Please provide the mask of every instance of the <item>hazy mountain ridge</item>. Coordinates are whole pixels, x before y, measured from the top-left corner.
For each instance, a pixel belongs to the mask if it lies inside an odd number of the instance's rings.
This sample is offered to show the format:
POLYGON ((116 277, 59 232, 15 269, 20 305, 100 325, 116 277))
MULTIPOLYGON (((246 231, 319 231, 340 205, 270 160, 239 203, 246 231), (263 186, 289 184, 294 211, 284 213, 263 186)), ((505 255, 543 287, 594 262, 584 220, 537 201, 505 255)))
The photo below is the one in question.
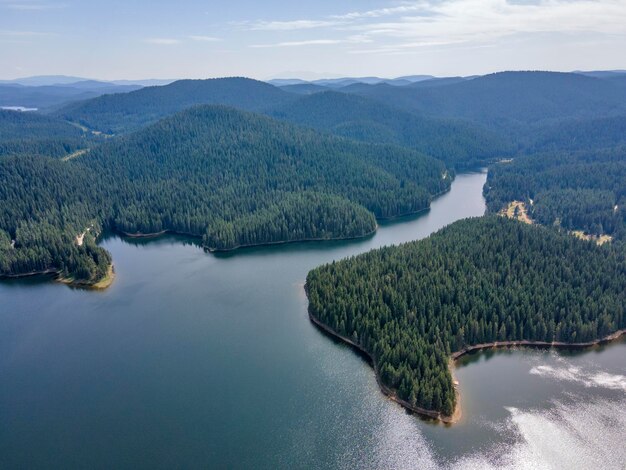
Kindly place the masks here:
POLYGON ((574 117, 587 118, 626 114, 626 83, 570 73, 538 72, 501 72, 439 87, 393 87, 385 85, 365 86, 344 89, 406 110, 430 116, 459 118, 477 122, 499 129, 510 128, 574 117))
MULTIPOLYGON (((383 105, 367 98, 339 92, 312 93, 306 96, 286 92, 269 84, 243 78, 227 78, 198 81, 180 81, 164 87, 151 87, 124 95, 105 96, 89 101, 68 106, 58 112, 58 116, 107 133, 126 133, 178 111, 197 104, 219 104, 262 113, 281 119, 353 139, 373 143, 388 143, 401 145, 443 159, 452 166, 471 166, 512 152, 511 145, 505 140, 475 124, 418 116, 394 107, 383 105)), ((288 85, 292 87, 309 87, 312 85, 288 85)))
POLYGON ((303 97, 271 112, 272 116, 292 122, 356 140, 374 143, 388 143, 401 145, 427 154, 445 161, 449 166, 465 167, 487 162, 491 159, 512 153, 513 149, 510 143, 491 132, 476 125, 460 121, 423 117, 359 96, 331 91, 326 91, 303 97))
POLYGON ((30 86, 21 84, 13 83, 0 84, 0 106, 18 106, 42 109, 58 107, 71 102, 86 100, 110 93, 125 93, 140 89, 140 85, 117 85, 109 83, 94 81, 80 81, 67 84, 45 85, 30 86))
POLYGON ((148 87, 126 94, 106 95, 84 102, 69 105, 55 113, 59 117, 77 122, 90 128, 113 134, 132 131, 189 107, 202 104, 214 104, 225 105, 251 111, 260 111, 295 100, 295 96, 266 83, 250 79, 235 77, 230 78, 199 80, 180 80, 165 86, 148 87))

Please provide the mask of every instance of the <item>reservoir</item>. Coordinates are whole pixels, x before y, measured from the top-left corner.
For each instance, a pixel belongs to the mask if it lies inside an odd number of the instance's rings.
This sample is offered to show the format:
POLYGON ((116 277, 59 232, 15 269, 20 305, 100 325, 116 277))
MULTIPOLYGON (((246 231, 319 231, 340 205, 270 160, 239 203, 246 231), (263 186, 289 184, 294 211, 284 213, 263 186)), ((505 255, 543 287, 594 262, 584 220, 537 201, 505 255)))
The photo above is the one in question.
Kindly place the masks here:
POLYGON ((303 284, 308 271, 318 265, 383 246, 422 238, 460 218, 483 215, 485 208, 482 192, 485 173, 459 174, 450 192, 435 200, 430 211, 414 218, 382 224, 376 235, 361 241, 297 244, 249 249, 221 255, 207 254, 191 239, 169 235, 153 240, 105 239, 102 245, 112 253, 116 271, 116 282, 103 293, 74 289, 41 278, 0 282, 0 468, 348 468, 623 468, 626 457, 623 441, 626 425, 626 341, 583 352, 560 352, 522 349, 484 352, 462 358, 455 369, 461 392, 462 422, 450 428, 420 419, 389 400, 379 390, 371 367, 350 349, 321 334, 308 320, 303 284))

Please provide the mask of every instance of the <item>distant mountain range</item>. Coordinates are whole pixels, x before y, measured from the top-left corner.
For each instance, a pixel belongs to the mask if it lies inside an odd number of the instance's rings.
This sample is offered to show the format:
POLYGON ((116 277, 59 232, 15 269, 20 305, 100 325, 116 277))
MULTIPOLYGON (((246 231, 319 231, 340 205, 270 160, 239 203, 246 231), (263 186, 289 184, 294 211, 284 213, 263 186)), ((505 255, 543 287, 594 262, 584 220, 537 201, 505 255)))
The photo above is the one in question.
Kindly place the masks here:
POLYGON ((423 86, 429 82, 423 82, 401 87, 392 86, 383 83, 375 85, 358 84, 345 87, 340 91, 353 93, 410 112, 425 116, 460 119, 477 123, 495 129, 513 131, 521 129, 526 133, 529 126, 536 126, 563 119, 607 117, 626 114, 626 74, 615 77, 599 78, 586 74, 546 72, 501 72, 466 80, 448 81, 436 86, 423 86))
POLYGON ((106 94, 125 93, 149 86, 163 85, 168 84, 172 80, 136 80, 102 81, 62 75, 52 75, 48 76, 38 76, 21 78, 13 80, 0 80, 0 107, 48 109, 53 109, 71 102, 89 99, 106 94))
POLYGON ((224 78, 204 80, 183 80, 161 87, 148 87, 130 93, 103 96, 83 102, 73 103, 59 110, 56 115, 61 118, 107 134, 125 134, 142 128, 172 114, 193 106, 210 104, 228 106, 264 114, 286 121, 358 141, 400 145, 439 158, 452 167, 474 166, 479 162, 485 162, 512 151, 507 142, 477 125, 450 120, 419 116, 395 107, 390 107, 368 98, 320 87, 324 92, 304 95, 289 92, 264 82, 243 78, 224 78))
POLYGON ((168 84, 176 80, 174 79, 150 79, 128 80, 96 80, 82 77, 59 75, 43 75, 41 76, 35 76, 19 78, 11 80, 0 80, 0 85, 11 84, 17 84, 25 86, 47 86, 74 85, 78 83, 85 82, 93 84, 100 84, 100 86, 122 85, 151 86, 158 86, 168 84))
POLYGON ((626 76, 626 70, 610 70, 608 71, 577 71, 573 72, 573 73, 600 78, 611 78, 621 76, 626 76))
MULTIPOLYGON (((50 112, 72 103, 91 99, 99 96, 131 92, 146 87, 157 87, 169 85, 175 82, 185 82, 185 80, 151 79, 104 81, 75 76, 57 75, 46 75, 20 78, 11 80, 0 80, 0 107, 16 109, 36 109, 50 112)), ((428 94, 445 93, 455 89, 447 87, 475 81, 474 79, 487 77, 475 76, 437 77, 430 75, 411 75, 394 78, 383 78, 374 76, 358 77, 322 78, 307 81, 299 78, 282 78, 272 79, 265 82, 293 95, 307 95, 330 90, 338 91, 376 98, 389 104, 388 99, 398 107, 398 100, 409 99, 400 107, 413 106, 414 94, 428 94), (445 87, 445 91, 436 91, 445 87)), ((578 71, 562 75, 601 79, 617 83, 626 83, 626 70, 609 70, 607 71, 578 71)), ((430 113, 432 110, 422 109, 421 103, 418 109, 410 110, 430 113)), ((456 115, 456 109, 451 114, 456 115)), ((444 112, 445 117, 450 116, 444 112)))
MULTIPOLYGON (((430 75, 411 75, 394 78, 383 78, 374 76, 366 77, 348 77, 310 80, 305 80, 297 78, 279 78, 268 80, 266 82, 289 91, 304 94, 308 94, 316 91, 320 91, 324 88, 336 89, 359 85, 379 85, 383 84, 401 87, 413 85, 418 86, 439 86, 473 79, 480 76, 474 75, 470 76, 438 77, 430 75)), ((611 70, 609 71, 575 71, 571 73, 598 78, 603 78, 626 77, 626 70, 611 70)))
MULTIPOLYGON (((359 77, 324 78, 309 80, 298 78, 277 78, 264 81, 273 85, 280 87, 295 85, 306 85, 311 84, 331 88, 338 88, 356 84, 365 84, 374 85, 384 83, 392 85, 402 86, 427 81, 434 81, 455 79, 456 80, 465 80, 479 77, 476 75, 470 76, 440 77, 429 75, 410 75, 393 78, 383 78, 375 76, 359 77)), ((131 80, 127 79, 117 80, 102 80, 75 76, 57 75, 40 75, 7 80, 0 80, 0 85, 16 84, 26 86, 58 86, 65 85, 74 86, 107 87, 113 85, 132 85, 144 87, 151 86, 160 86, 169 84, 179 79, 143 79, 131 80)), ((619 76, 626 76, 626 70, 585 71, 577 70, 572 73, 600 78, 607 78, 619 76)))
POLYGON ((8 83, 0 84, 0 107, 18 107, 42 109, 54 108, 75 101, 90 99, 104 94, 119 93, 125 93, 143 88, 139 85, 118 85, 110 83, 91 81, 79 81, 79 82, 48 85, 29 86, 16 83, 8 83))
POLYGON ((308 81, 296 78, 278 79, 267 80, 267 82, 273 85, 280 87, 298 85, 315 85, 330 88, 340 88, 351 85, 360 83, 364 84, 373 85, 384 83, 391 85, 402 86, 426 80, 436 79, 436 77, 429 75, 414 75, 412 76, 407 76, 390 79, 377 77, 349 77, 325 79, 319 79, 308 81))

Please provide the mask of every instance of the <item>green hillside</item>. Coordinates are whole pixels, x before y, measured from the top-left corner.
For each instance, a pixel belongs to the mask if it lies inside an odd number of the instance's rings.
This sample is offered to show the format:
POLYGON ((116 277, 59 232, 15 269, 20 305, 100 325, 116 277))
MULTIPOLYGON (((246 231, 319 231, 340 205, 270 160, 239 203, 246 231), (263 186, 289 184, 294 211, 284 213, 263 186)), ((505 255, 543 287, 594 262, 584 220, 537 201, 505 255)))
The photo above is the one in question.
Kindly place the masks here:
MULTIPOLYGON (((133 134, 107 142, 79 158, 64 162, 41 158, 7 158, 0 160, 0 228, 2 240, 15 240, 14 248, 5 242, 0 253, 0 274, 11 274, 54 269, 76 276, 73 266, 89 264, 73 260, 91 255, 67 246, 76 243, 76 237, 93 224, 94 230, 85 234, 88 240, 101 229, 115 230, 133 234, 173 231, 202 237, 206 248, 220 250, 249 245, 300 240, 362 237, 376 229, 375 219, 402 216, 428 208, 432 196, 448 189, 453 176, 440 161, 400 147, 364 144, 321 134, 262 116, 217 106, 203 106, 189 109, 133 134)), ((85 279, 95 279, 99 271, 94 268, 85 279)))
POLYGON ((512 145, 497 135, 476 125, 460 121, 423 117, 362 97, 338 92, 328 91, 307 96, 286 105, 271 113, 275 117, 356 140, 375 143, 388 143, 400 145, 422 152, 444 161, 450 166, 459 168, 476 166, 512 153, 512 145))
POLYGON ((572 73, 534 72, 502 72, 443 86, 433 87, 394 87, 382 85, 358 88, 357 93, 406 110, 432 116, 463 119, 484 124, 492 128, 517 132, 534 123, 576 118, 589 118, 622 115, 626 112, 626 82, 590 77, 572 73))
POLYGON ((59 110, 56 115, 81 124, 89 128, 110 134, 127 133, 153 123, 162 118, 195 105, 206 104, 220 104, 251 111, 260 111, 286 103, 295 98, 292 94, 283 91, 269 84, 245 78, 223 78, 219 79, 195 80, 180 80, 164 86, 147 87, 130 93, 106 95, 93 99, 72 104, 59 110))
POLYGON ((41 155, 53 157, 62 157, 88 145, 88 141, 93 140, 95 136, 90 136, 77 127, 59 119, 30 112, 0 110, 0 157, 22 155, 41 155))

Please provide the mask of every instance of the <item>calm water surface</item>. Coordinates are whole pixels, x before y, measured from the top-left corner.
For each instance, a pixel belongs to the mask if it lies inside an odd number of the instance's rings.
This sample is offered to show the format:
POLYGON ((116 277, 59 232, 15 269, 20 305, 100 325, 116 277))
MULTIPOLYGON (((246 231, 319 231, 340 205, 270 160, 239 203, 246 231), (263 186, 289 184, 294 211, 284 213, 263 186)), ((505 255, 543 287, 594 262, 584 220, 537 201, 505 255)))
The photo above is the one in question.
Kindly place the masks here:
POLYGON ((460 218, 482 215, 485 207, 481 193, 485 174, 459 175, 450 192, 433 203, 431 211, 421 217, 383 225, 376 235, 364 241, 291 245, 242 251, 229 255, 213 256, 182 237, 165 237, 148 243, 109 238, 102 245, 113 254, 117 275, 114 285, 105 292, 88 292, 41 280, 0 282, 0 468, 386 468, 592 468, 623 468, 626 431, 626 342, 577 354, 522 350, 478 354, 464 359, 456 369, 462 392, 463 422, 451 428, 423 421, 386 399, 378 390, 371 368, 349 349, 323 336, 308 320, 303 285, 307 272, 317 265, 382 246, 421 238, 460 218))

